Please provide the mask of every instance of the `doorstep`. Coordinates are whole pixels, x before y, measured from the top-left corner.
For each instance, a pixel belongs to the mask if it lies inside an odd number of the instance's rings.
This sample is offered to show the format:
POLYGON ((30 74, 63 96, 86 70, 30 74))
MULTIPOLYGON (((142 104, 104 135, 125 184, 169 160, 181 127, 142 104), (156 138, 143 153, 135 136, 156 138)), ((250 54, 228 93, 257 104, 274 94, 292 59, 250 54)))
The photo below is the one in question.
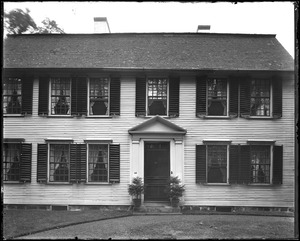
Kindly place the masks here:
POLYGON ((171 215, 169 214, 175 215, 182 214, 181 212, 181 208, 179 207, 173 207, 168 203, 170 202, 145 202, 140 206, 142 207, 133 207, 133 215, 164 215, 166 214, 171 215))

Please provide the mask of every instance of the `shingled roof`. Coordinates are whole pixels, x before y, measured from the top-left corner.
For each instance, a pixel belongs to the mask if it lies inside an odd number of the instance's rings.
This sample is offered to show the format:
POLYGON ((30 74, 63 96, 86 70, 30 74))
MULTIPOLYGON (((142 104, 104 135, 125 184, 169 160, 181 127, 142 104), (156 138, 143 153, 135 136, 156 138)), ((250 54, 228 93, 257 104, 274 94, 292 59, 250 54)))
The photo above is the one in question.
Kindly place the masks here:
POLYGON ((114 34, 45 34, 11 35, 4 41, 4 68, 104 68, 174 70, 264 70, 294 71, 294 60, 273 35, 249 34, 225 34, 203 33, 116 33, 114 34))

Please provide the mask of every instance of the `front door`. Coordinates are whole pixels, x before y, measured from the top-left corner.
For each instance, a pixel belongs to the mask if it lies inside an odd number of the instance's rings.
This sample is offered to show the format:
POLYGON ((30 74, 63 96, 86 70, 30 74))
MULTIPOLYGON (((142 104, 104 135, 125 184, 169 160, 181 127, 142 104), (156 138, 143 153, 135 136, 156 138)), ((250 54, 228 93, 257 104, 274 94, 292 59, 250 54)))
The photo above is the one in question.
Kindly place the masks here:
POLYGON ((145 201, 168 201, 168 197, 164 191, 170 176, 170 142, 145 142, 144 155, 144 161, 145 159, 144 168, 144 180, 145 188, 144 197, 145 201))

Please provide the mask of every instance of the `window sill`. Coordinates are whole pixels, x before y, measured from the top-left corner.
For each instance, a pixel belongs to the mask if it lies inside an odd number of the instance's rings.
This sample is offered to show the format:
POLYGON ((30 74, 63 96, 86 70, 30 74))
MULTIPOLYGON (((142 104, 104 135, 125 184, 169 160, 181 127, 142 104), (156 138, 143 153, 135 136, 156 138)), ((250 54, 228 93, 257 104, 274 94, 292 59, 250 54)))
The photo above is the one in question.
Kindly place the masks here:
POLYGON ((112 183, 106 182, 87 182, 83 184, 87 185, 112 185, 112 183))
POLYGON ((25 117, 30 115, 20 114, 3 114, 3 117, 25 117))
POLYGON ((67 182, 48 182, 45 184, 50 185, 73 185, 73 183, 67 182))
POLYGON ((107 115, 108 116, 104 115, 99 116, 101 115, 97 116, 98 115, 94 116, 86 116, 86 118, 90 118, 91 119, 96 118, 96 119, 100 118, 98 119, 105 118, 110 119, 114 117, 107 115))
POLYGON ((249 119, 260 120, 270 120, 279 119, 282 117, 267 116, 241 116, 241 118, 247 119, 251 120, 249 119))
POLYGON ((73 118, 73 116, 69 115, 48 115, 45 117, 50 118, 73 118))
POLYGON ((232 119, 232 117, 228 116, 204 116, 199 118, 208 119, 232 119))
POLYGON ((203 183, 203 185, 208 186, 229 186, 232 184, 226 183, 203 183))
POLYGON ((27 182, 15 181, 3 181, 4 184, 24 184, 27 182))
POLYGON ((273 184, 269 183, 249 183, 248 186, 273 186, 273 184))

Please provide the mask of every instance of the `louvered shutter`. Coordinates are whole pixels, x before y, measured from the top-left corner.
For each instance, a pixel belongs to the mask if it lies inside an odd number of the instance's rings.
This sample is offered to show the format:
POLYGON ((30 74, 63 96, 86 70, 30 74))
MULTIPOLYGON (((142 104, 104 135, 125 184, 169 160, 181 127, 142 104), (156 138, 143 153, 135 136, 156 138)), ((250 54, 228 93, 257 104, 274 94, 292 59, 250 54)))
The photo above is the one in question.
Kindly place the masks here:
POLYGON ((32 115, 32 111, 33 93, 33 77, 23 77, 22 80, 22 114, 27 114, 32 115))
POLYGON ((37 163, 37 182, 46 182, 47 180, 47 166, 48 152, 48 148, 47 144, 38 144, 38 148, 37 163))
POLYGON ((145 116, 146 114, 146 78, 136 78, 136 107, 135 105, 136 116, 145 116))
POLYGON ((250 89, 250 85, 251 83, 249 78, 244 78, 246 79, 241 79, 240 84, 240 116, 246 118, 250 116, 250 106, 251 100, 250 89))
POLYGON ((109 147, 109 182, 112 183, 120 183, 120 145, 118 144, 110 144, 109 147))
POLYGON ((238 115, 238 102, 239 104, 238 95, 238 80, 232 77, 231 77, 229 81, 229 116, 233 117, 237 117, 238 115))
POLYGON ((72 78, 72 82, 71 99, 71 114, 76 116, 87 115, 87 81, 85 77, 74 77, 76 78, 72 78))
POLYGON ((86 182, 86 170, 87 166, 86 157, 86 144, 71 144, 70 147, 70 182, 77 182, 75 183, 82 182, 86 182))
POLYGON ((111 78, 110 85, 110 115, 120 115, 120 78, 111 78))
POLYGON ((20 173, 20 181, 23 182, 31 182, 31 164, 32 156, 31 158, 32 150, 32 144, 26 143, 22 143, 21 148, 21 154, 20 173))
POLYGON ((206 76, 199 76, 201 77, 196 77, 196 116, 203 116, 207 115, 207 90, 206 85, 207 87, 206 80, 206 76))
POLYGON ((277 77, 273 77, 272 82, 273 97, 272 95, 273 103, 273 116, 274 118, 278 118, 282 117, 282 83, 281 79, 277 77))
POLYGON ((240 155, 239 172, 239 176, 238 183, 243 184, 248 184, 250 181, 251 164, 250 157, 250 145, 241 145, 240 148, 240 155))
POLYGON ((274 146, 273 151, 273 178, 272 183, 275 184, 282 184, 283 168, 283 146, 274 146))
POLYGON ((238 183, 239 175, 239 146, 237 145, 230 145, 229 150, 229 183, 238 183))
POLYGON ((49 93, 49 78, 45 77, 40 77, 39 80, 39 96, 38 113, 40 115, 48 115, 49 113, 48 107, 49 93))
POLYGON ((180 86, 180 78, 178 77, 171 77, 169 80, 169 116, 172 117, 178 117, 179 115, 179 102, 180 90, 179 92, 180 86))
POLYGON ((208 182, 206 180, 206 145, 196 145, 196 183, 204 183, 208 182))

